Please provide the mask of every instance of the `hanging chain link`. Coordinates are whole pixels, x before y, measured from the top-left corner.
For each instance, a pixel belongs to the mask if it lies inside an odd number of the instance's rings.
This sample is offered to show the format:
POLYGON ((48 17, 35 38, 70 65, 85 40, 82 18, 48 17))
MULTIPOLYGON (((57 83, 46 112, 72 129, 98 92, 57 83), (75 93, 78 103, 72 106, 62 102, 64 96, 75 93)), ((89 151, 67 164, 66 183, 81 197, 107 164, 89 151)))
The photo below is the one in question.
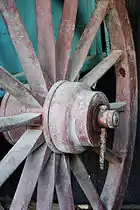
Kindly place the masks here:
POLYGON ((100 137, 101 141, 100 146, 100 169, 103 170, 104 168, 105 153, 106 151, 106 143, 107 135, 106 128, 101 128, 101 132, 100 137))

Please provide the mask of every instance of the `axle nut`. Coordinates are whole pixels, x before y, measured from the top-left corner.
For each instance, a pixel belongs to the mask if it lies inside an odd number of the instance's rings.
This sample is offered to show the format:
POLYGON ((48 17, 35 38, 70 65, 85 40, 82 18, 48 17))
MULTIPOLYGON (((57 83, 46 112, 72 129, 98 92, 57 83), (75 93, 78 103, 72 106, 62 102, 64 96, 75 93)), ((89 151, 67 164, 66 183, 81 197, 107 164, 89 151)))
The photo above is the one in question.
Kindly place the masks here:
POLYGON ((100 127, 105 128, 110 128, 114 129, 118 127, 119 125, 119 113, 115 110, 107 110, 107 107, 105 106, 101 106, 98 116, 98 123, 100 127))

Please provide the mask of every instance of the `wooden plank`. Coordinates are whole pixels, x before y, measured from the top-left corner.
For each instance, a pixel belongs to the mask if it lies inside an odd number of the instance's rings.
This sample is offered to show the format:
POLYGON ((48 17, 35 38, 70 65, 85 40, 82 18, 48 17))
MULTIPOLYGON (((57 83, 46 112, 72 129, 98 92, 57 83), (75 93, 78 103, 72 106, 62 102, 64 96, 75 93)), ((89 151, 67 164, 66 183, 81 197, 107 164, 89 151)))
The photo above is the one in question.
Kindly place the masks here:
POLYGON ((41 173, 38 181, 37 196, 37 204, 36 209, 39 210, 51 210, 52 208, 53 201, 54 189, 55 182, 56 176, 57 171, 59 162, 60 156, 54 153, 52 153, 49 159, 41 173))
MULTIPOLYGON (((122 157, 117 154, 113 151, 108 148, 106 148, 106 151, 104 155, 105 155, 105 159, 108 161, 113 164, 120 163, 122 162, 122 157)), ((100 148, 96 147, 92 149, 96 152, 96 153, 100 155, 100 148)))
POLYGON ((59 209, 62 210, 73 210, 75 209, 74 204, 72 189, 71 182, 70 173, 70 169, 68 165, 67 160, 65 156, 66 155, 62 155, 61 154, 60 165, 58 169, 56 181, 56 190, 57 196, 59 203, 59 209))
POLYGON ((110 103, 109 106, 110 111, 111 110, 115 110, 119 112, 121 112, 125 111, 125 106, 128 104, 125 102, 113 102, 115 103, 110 103))
POLYGON ((37 142, 42 133, 42 131, 38 129, 28 129, 21 137, 18 142, 14 145, 4 158, 1 160, 0 165, 0 187, 8 178, 17 168, 28 155, 34 146, 37 142))
POLYGON ((62 80, 60 79, 65 79, 66 74, 68 69, 68 64, 70 56, 72 45, 73 38, 75 26, 76 17, 78 5, 78 0, 65 0, 64 3, 63 8, 63 12, 61 20, 60 29, 57 42, 56 43, 56 59, 57 77, 57 81, 62 80))
POLYGON ((1 203, 0 204, 0 210, 4 210, 4 209, 1 203))
POLYGON ((90 177, 84 165, 80 159, 77 155, 72 155, 70 161, 70 163, 71 169, 76 179, 80 186, 87 198, 90 204, 94 210, 104 210, 104 208, 99 196, 91 181, 90 177))
POLYGON ((87 74, 79 81, 91 87, 94 84, 107 72, 108 72, 109 69, 118 62, 121 57, 122 53, 122 51, 120 50, 114 50, 112 53, 103 60, 96 66, 87 74))
POLYGON ((96 35, 101 23, 103 20, 107 12, 109 1, 110 0, 99 0, 96 8, 83 33, 77 46, 75 51, 72 56, 70 60, 69 67, 69 80, 73 82, 78 75, 83 65, 90 48, 93 41, 96 35))
POLYGON ((3 88, 4 89, 17 99, 19 101, 27 107, 32 108, 41 108, 41 106, 36 100, 31 93, 24 85, 14 78, 13 78, 11 74, 2 67, 0 67, 0 84, 3 88))
POLYGON ((37 23, 38 41, 38 46, 39 50, 38 55, 39 59, 42 69, 45 79, 46 80, 48 80, 48 76, 52 82, 55 82, 56 77, 55 60, 55 50, 54 35, 52 21, 52 16, 51 1, 49 0, 36 0, 36 13, 37 23))
MULTIPOLYGON (((46 163, 48 159, 51 153, 51 152, 47 146, 47 145, 45 142, 44 144, 28 156, 24 166, 23 170, 18 186, 15 194, 11 205, 10 210, 14 210, 27 209, 31 199, 33 193, 37 183, 42 167, 44 160, 46 163)), ((47 175, 46 173, 45 175, 47 175)))
POLYGON ((14 128, 17 128, 24 125, 29 125, 41 115, 41 113, 24 113, 22 114, 16 115, 14 116, 0 117, 0 132, 6 131, 10 130, 14 128))

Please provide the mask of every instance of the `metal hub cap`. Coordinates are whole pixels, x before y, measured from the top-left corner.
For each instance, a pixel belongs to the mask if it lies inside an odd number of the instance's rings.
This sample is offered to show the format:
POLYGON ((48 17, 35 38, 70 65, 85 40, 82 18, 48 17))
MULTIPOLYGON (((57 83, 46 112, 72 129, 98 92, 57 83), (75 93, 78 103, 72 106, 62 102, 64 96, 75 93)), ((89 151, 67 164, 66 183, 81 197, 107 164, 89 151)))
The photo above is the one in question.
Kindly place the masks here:
POLYGON ((106 105, 106 107, 109 107, 109 103, 106 97, 103 93, 93 91, 85 85, 81 83, 75 82, 69 82, 65 81, 63 82, 59 82, 53 85, 48 94, 48 96, 45 101, 44 108, 44 115, 43 120, 44 118, 43 127, 45 136, 48 143, 53 151, 59 150, 60 152, 69 153, 79 153, 84 151, 86 146, 99 146, 100 142, 96 131, 98 127, 98 115, 101 105, 106 105), (51 141, 48 142, 48 133, 49 133, 51 141), (46 125, 48 125, 48 129, 46 129, 46 125))
POLYGON ((104 105, 100 106, 100 111, 98 115, 98 122, 100 126, 100 127, 109 128, 115 129, 116 128, 119 126, 119 113, 115 110, 108 110, 108 107, 104 105))

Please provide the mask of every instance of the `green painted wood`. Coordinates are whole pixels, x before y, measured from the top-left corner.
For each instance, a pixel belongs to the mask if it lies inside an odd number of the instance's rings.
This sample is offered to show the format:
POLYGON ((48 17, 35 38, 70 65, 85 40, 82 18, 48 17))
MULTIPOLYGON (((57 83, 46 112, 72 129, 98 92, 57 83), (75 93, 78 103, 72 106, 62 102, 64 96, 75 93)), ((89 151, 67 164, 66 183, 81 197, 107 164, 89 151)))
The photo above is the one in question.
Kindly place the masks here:
MULTIPOLYGON (((10 73, 15 75, 23 71, 19 61, 18 56, 15 50, 9 35, 7 29, 1 16, 0 17, 0 65, 7 69, 10 73)), ((22 20, 29 36, 33 44, 36 53, 38 52, 37 39, 36 25, 35 2, 34 0, 29 0, 31 1, 25 0, 15 0, 16 4, 22 20)), ((75 33, 73 41, 72 52, 73 52, 79 40, 81 35, 91 16, 93 12, 96 7, 96 0, 80 0, 79 3, 76 24, 75 33)), ((101 30, 100 28, 95 39, 90 49, 88 57, 82 69, 82 72, 87 72, 91 69, 103 59, 105 55, 102 48, 102 37, 101 30)), ((56 40, 58 36, 59 29, 63 5, 63 1, 59 0, 52 0, 52 10, 54 29, 54 38, 56 42, 56 40)), ((110 48, 109 41, 109 36, 105 25, 104 24, 105 28, 106 41, 107 51, 106 49, 108 55, 109 53, 110 48)), ((17 77, 21 82, 26 83, 27 83, 25 76, 19 76, 17 77)), ((2 97, 5 91, 1 90, 0 91, 0 97, 2 97)))

